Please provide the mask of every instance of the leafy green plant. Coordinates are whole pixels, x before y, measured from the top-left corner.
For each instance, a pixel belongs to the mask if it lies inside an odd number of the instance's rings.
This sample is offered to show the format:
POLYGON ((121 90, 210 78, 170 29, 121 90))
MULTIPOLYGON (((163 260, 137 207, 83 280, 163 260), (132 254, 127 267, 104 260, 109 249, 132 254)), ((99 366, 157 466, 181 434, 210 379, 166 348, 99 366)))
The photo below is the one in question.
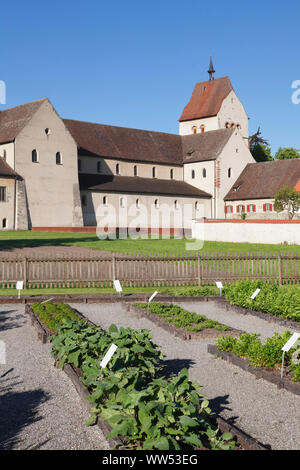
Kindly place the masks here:
POLYGON ((160 361, 163 357, 157 346, 152 341, 150 331, 125 328, 118 329, 114 324, 107 331, 80 322, 68 320, 58 328, 57 333, 51 338, 52 346, 52 353, 61 367, 68 363, 80 369, 82 382, 91 393, 88 399, 93 405, 92 414, 86 425, 94 424, 99 415, 110 424, 112 430, 107 437, 123 436, 129 448, 176 450, 189 448, 232 449, 235 445, 231 434, 221 434, 218 428, 211 423, 211 412, 208 401, 198 393, 199 387, 188 380, 188 371, 184 368, 177 376, 166 379, 162 377, 162 368, 160 361), (99 364, 112 342, 119 347, 107 367, 101 372, 99 364))
MULTIPOLYGON (((282 359, 282 349, 292 335, 288 330, 282 334, 275 333, 271 338, 267 338, 263 344, 260 338, 260 335, 246 333, 242 334, 239 338, 227 337, 222 336, 217 339, 216 344, 219 350, 224 351, 231 352, 237 356, 247 358, 253 367, 263 367, 269 369, 276 369, 280 368, 282 359)), ((295 351, 296 346, 285 354, 285 365, 289 367, 293 372, 293 381, 300 381, 300 366, 293 364, 291 360, 293 351, 295 351)))
POLYGON ((185 328, 189 331, 200 331, 204 329, 211 328, 221 331, 226 331, 231 329, 225 325, 221 325, 216 321, 208 319, 204 316, 188 311, 179 306, 172 304, 164 304, 157 302, 153 302, 149 305, 141 303, 134 303, 135 307, 143 309, 149 309, 150 312, 164 319, 167 323, 171 323, 180 328, 185 328))
POLYGON ((260 280, 254 281, 243 280, 229 285, 226 285, 224 291, 225 298, 233 305, 238 305, 245 308, 268 313, 275 316, 279 316, 287 319, 291 319, 295 321, 300 321, 300 288, 292 288, 287 286, 282 287, 275 283, 266 283, 260 280), (251 298, 252 295, 258 287, 261 291, 257 297, 253 301, 251 298))

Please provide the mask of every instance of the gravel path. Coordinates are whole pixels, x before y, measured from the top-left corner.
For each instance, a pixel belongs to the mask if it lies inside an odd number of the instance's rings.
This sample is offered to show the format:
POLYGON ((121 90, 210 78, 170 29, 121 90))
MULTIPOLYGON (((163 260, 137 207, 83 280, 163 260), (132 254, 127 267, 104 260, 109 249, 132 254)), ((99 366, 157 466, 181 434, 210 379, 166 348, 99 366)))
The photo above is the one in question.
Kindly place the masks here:
POLYGON ((41 449, 56 450, 100 450, 109 449, 107 442, 97 426, 87 428, 84 424, 88 418, 89 414, 70 380, 63 371, 59 370, 54 367, 49 344, 44 345, 38 340, 36 331, 24 313, 24 306, 16 305, 1 305, 0 312, 0 340, 5 342, 6 348, 6 365, 0 364, 0 449, 11 450, 41 449))
MULTIPOLYGON (((184 341, 171 335, 131 310, 129 305, 121 304, 99 304, 73 305, 91 320, 107 329, 113 322, 119 327, 144 328, 152 331, 155 343, 159 345, 167 361, 177 370, 187 366, 190 370, 190 379, 203 386, 202 391, 209 398, 211 406, 214 412, 224 417, 259 441, 275 450, 300 450, 300 397, 285 390, 280 390, 274 385, 263 380, 258 380, 252 375, 207 353, 207 344, 214 342, 205 340, 184 341)), ((269 336, 276 332, 285 331, 282 327, 251 316, 243 316, 220 309, 215 303, 180 303, 186 308, 246 331, 259 333, 264 337, 269 336)))

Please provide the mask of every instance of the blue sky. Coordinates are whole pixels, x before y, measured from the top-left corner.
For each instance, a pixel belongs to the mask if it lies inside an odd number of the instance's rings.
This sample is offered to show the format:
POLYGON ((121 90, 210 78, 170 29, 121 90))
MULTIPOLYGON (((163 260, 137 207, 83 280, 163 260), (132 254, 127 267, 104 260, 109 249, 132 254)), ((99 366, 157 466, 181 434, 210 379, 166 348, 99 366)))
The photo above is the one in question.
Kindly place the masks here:
POLYGON ((196 82, 206 80, 210 54, 213 54, 216 77, 228 75, 250 118, 250 134, 261 126, 264 137, 268 139, 274 155, 279 146, 300 148, 300 105, 292 104, 292 82, 300 79, 300 4, 296 1, 242 1, 186 2, 175 0, 128 1, 74 0, 12 1, 1 4, 1 27, 0 80, 5 81, 7 88, 7 105, 0 105, 0 110, 48 96, 61 117, 165 132, 178 133, 178 120, 183 108, 187 104, 196 82))

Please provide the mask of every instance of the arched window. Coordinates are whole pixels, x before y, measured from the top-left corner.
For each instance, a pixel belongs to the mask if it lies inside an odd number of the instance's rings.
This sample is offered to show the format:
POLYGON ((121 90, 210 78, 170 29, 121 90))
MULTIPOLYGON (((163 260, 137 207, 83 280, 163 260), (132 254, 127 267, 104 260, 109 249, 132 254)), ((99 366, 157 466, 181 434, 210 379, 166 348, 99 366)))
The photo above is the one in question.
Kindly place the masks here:
POLYGON ((174 206, 176 210, 179 208, 178 200, 175 200, 174 202, 174 206))
POLYGON ((192 179, 195 179, 195 170, 192 170, 191 175, 192 179))
POLYGON ((136 201, 136 208, 139 209, 140 207, 140 201, 138 198, 136 201))
POLYGON ((201 133, 204 133, 205 131, 205 126, 203 123, 200 128, 201 129, 201 133))
POLYGON ((230 167, 228 170, 228 178, 231 178, 232 176, 232 170, 230 167))
POLYGON ((155 178, 156 178, 156 167, 153 167, 152 170, 152 177, 155 178))
POLYGON ((205 167, 202 172, 203 176, 203 178, 206 178, 207 177, 207 173, 205 167))
POLYGON ((119 175, 120 173, 120 165, 118 164, 116 164, 116 175, 119 175))
POLYGON ((198 201, 196 202, 195 203, 195 210, 198 211, 199 211, 200 207, 200 205, 198 201))
POLYGON ((125 208, 125 199, 126 198, 122 197, 120 199, 120 206, 121 208, 125 208))
POLYGON ((136 164, 134 167, 134 176, 138 176, 138 170, 136 164))
POLYGON ((241 125, 239 124, 237 124, 237 129, 240 130, 241 130, 241 125))
POLYGON ((195 126, 192 127, 193 134, 197 134, 197 127, 195 126))
POLYGON ((32 152, 32 162, 36 163, 37 161, 38 163, 38 153, 36 149, 35 148, 32 152))
POLYGON ((173 179, 174 175, 173 169, 171 169, 170 172, 170 179, 173 179))
POLYGON ((97 164, 97 172, 100 173, 101 173, 101 161, 98 161, 97 164))
POLYGON ((45 133, 48 137, 51 133, 51 130, 48 128, 45 129, 45 133))
POLYGON ((57 165, 61 165, 62 163, 62 156, 60 152, 57 152, 56 155, 56 163, 57 165))
POLYGON ((103 205, 107 205, 108 201, 108 200, 107 196, 104 196, 103 199, 103 205))
POLYGON ((226 128, 230 128, 230 123, 228 122, 226 122, 225 126, 226 128))
POLYGON ((2 228, 6 228, 7 226, 7 220, 5 217, 2 221, 2 228))
POLYGON ((156 199, 154 205, 155 205, 155 209, 159 209, 159 201, 160 200, 156 199))

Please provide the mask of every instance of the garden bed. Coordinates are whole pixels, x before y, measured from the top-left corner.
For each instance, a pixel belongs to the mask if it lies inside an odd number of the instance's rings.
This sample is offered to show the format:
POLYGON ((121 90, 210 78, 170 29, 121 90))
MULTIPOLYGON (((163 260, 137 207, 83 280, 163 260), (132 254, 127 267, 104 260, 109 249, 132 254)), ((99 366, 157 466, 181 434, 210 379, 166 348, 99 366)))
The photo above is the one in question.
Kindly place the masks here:
MULTIPOLYGON (((233 425, 228 423, 223 418, 219 417, 215 419, 213 417, 212 420, 219 428, 221 433, 232 433, 234 441, 236 442, 235 450, 266 450, 266 448, 248 435, 233 425)), ((87 398, 91 396, 91 394, 83 384, 80 378, 82 376, 82 372, 79 368, 67 363, 63 364, 63 369, 70 379, 79 395, 82 399, 90 411, 93 405, 87 401, 87 398)), ((26 306, 26 311, 30 316, 32 322, 42 334, 38 336, 43 342, 43 335, 49 338, 49 334, 34 314, 30 306, 26 306)), ((112 448, 125 449, 129 449, 127 440, 117 436, 112 438, 107 438, 109 444, 112 448)), ((112 430, 111 426, 98 415, 96 422, 104 434, 110 433, 112 430)))
MULTIPOLYGON (((263 379, 276 385, 280 389, 285 389, 290 392, 300 396, 300 391, 299 370, 298 366, 293 365, 289 357, 285 357, 285 366, 283 370, 283 375, 281 378, 281 365, 282 347, 289 336, 287 331, 281 336, 275 333, 272 338, 268 338, 265 344, 260 343, 257 335, 243 334, 237 342, 238 346, 234 338, 219 338, 216 345, 209 344, 207 348, 209 353, 226 361, 254 375, 258 379, 263 379), (264 348, 268 355, 268 363, 264 357, 264 348), (228 341, 233 344, 224 344, 228 341)), ((285 355, 290 356, 291 352, 285 355)))
MULTIPOLYGON (((215 338, 221 336, 233 336, 238 337, 244 332, 238 330, 208 319, 206 317, 191 313, 186 311, 180 307, 172 304, 166 305, 154 302, 149 305, 147 304, 136 304, 130 305, 130 308, 135 311, 138 315, 146 318, 169 333, 184 340, 191 340, 215 338), (154 313, 150 310, 156 310, 160 308, 161 305, 162 310, 165 306, 169 310, 173 307, 178 311, 182 317, 187 316, 191 316, 191 322, 188 326, 177 326, 172 322, 166 320, 166 316, 160 316, 160 314, 154 313), (189 328, 199 328, 199 331, 190 331, 189 328), (205 326, 206 323, 213 325, 212 327, 205 326), (201 328, 201 319, 203 319, 203 328, 201 328), (195 323, 191 323, 194 322, 193 317, 195 318, 195 323)), ((174 314, 174 319, 176 324, 176 314, 174 314)))

